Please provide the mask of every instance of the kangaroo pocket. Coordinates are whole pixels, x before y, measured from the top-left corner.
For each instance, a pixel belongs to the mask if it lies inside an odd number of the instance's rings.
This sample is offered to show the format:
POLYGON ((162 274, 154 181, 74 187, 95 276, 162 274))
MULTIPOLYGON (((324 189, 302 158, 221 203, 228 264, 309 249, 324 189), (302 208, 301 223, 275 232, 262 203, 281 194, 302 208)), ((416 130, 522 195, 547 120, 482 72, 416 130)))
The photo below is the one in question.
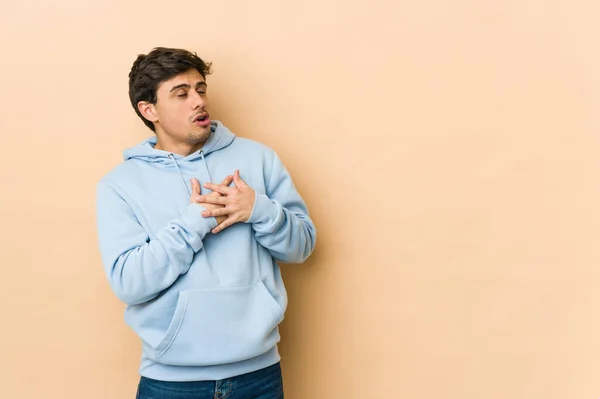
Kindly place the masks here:
POLYGON ((283 311, 261 281, 253 285, 202 290, 189 290, 180 292, 174 316, 164 337, 155 349, 156 359, 162 364, 185 366, 208 366, 235 362, 249 359, 264 353, 273 347, 280 339, 277 326, 283 317, 283 311))

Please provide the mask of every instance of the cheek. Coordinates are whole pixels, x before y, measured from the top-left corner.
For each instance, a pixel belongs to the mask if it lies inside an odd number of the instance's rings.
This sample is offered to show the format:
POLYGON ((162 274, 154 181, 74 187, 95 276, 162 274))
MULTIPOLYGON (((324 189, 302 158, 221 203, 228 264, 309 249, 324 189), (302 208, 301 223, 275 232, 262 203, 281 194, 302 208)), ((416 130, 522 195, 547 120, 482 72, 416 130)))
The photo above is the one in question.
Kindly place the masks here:
POLYGON ((185 123, 186 113, 179 107, 168 107, 170 108, 165 108, 161 110, 160 119, 164 125, 174 126, 176 125, 185 123))

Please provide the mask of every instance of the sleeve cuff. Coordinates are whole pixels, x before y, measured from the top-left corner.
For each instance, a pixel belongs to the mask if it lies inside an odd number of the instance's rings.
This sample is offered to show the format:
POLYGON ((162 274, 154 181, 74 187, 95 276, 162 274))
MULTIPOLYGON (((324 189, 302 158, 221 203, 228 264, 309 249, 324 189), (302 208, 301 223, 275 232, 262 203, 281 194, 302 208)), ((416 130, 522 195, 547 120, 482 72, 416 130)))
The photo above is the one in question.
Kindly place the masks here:
POLYGON ((263 194, 256 193, 254 207, 248 222, 252 224, 254 230, 264 233, 271 233, 277 230, 277 229, 283 220, 284 216, 283 211, 280 205, 273 201, 263 194))
POLYGON ((208 234, 213 228, 217 226, 217 222, 214 217, 206 218, 201 215, 202 211, 206 209, 198 204, 193 203, 189 205, 187 212, 181 215, 180 220, 183 225, 187 230, 195 232, 197 235, 196 239, 191 240, 190 244, 195 251, 198 251, 202 246, 202 240, 206 234, 208 234))

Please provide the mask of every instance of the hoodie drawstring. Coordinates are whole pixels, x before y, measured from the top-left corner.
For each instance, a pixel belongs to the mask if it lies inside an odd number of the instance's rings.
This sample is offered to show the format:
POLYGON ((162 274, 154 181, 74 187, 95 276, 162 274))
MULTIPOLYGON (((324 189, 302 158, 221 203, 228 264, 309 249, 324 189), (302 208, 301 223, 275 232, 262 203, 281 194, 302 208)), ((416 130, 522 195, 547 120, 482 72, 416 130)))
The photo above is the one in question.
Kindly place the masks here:
POLYGON ((209 172, 206 161, 205 162, 204 153, 202 149, 200 152, 200 153, 202 161, 210 183, 212 183, 212 179, 209 172))
POLYGON ((184 177, 173 154, 169 154, 168 157, 172 159, 179 174, 185 189, 189 197, 191 194, 190 189, 189 189, 184 177))
MULTIPOLYGON (((191 197, 191 193, 187 183, 181 171, 175 157, 171 152, 168 156, 173 162, 179 174, 185 189, 189 197, 190 195, 191 197)), ((202 151, 201 149, 200 153, 203 164, 210 183, 212 183, 212 179, 210 175, 204 155, 203 149, 202 151)))

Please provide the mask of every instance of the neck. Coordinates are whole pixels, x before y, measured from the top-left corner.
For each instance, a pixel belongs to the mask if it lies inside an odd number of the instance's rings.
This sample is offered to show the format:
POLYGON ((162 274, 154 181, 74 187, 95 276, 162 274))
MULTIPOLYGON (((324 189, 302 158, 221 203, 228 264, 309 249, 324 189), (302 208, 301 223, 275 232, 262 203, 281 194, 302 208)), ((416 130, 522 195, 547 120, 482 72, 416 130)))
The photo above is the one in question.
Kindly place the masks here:
POLYGON ((195 143, 177 142, 173 143, 163 139, 157 138, 157 144, 153 147, 157 150, 160 150, 184 156, 184 157, 198 151, 202 148, 206 141, 195 143))

